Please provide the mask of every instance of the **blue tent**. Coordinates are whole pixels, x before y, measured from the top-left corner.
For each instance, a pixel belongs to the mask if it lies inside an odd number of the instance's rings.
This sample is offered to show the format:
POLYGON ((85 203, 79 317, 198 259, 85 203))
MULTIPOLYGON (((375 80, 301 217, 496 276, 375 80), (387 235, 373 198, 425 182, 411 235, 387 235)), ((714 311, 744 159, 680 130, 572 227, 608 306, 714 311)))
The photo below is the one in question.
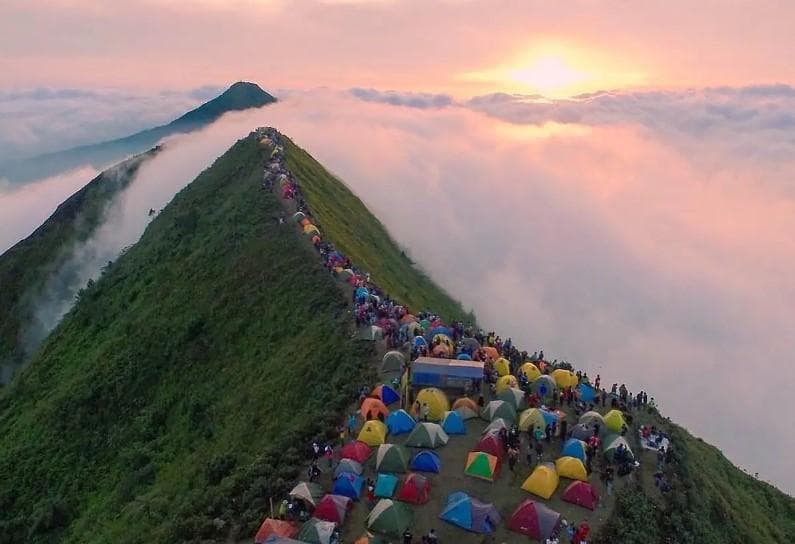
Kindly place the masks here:
POLYGON ((389 413, 386 419, 386 423, 390 435, 397 435, 410 432, 415 427, 416 423, 414 419, 409 413, 402 409, 389 413))
POLYGON ((389 474, 379 473, 376 480, 374 493, 377 497, 390 498, 394 495, 398 482, 398 478, 396 476, 389 474))
POLYGON ((471 361, 472 359, 471 355, 470 355, 466 353, 462 352, 463 353, 459 353, 456 358, 459 360, 467 360, 471 361))
POLYGON ((390 385, 382 384, 380 391, 380 397, 383 403, 388 406, 389 405, 399 401, 400 397, 398 393, 390 385))
POLYGON ((424 472, 439 473, 441 466, 441 461, 438 455, 431 451, 420 451, 414 456, 410 462, 410 467, 412 470, 424 472))
POLYGON ((448 435, 461 434, 466 434, 466 428, 463 419, 457 411, 449 411, 444 414, 441 425, 443 429, 448 435))
POLYGON ((479 501, 462 492, 454 492, 448 496, 445 507, 439 517, 443 520, 469 531, 480 533, 493 533, 500 521, 500 515, 492 504, 479 501))
POLYGON ((361 495, 364 482, 364 479, 359 475, 349 472, 341 472, 334 481, 332 494, 345 496, 358 501, 361 495))
POLYGON ((542 409, 541 412, 542 415, 546 424, 550 424, 558 421, 558 417, 555 413, 545 410, 542 409))
POLYGON ((566 456, 578 458, 584 463, 586 459, 586 443, 575 438, 571 438, 565 442, 561 452, 561 457, 566 456))
POLYGON ((594 401, 596 397, 596 390, 589 385, 585 384, 580 384, 578 387, 578 391, 580 395, 581 400, 585 402, 589 403, 594 401))
POLYGON ((452 331, 448 328, 443 326, 439 326, 430 330, 430 331, 426 336, 431 340, 435 335, 440 334, 447 336, 452 339, 454 335, 452 331))
POLYGON ((427 346, 427 342, 424 337, 420 336, 415 336, 413 342, 413 346, 416 347, 423 345, 427 346))

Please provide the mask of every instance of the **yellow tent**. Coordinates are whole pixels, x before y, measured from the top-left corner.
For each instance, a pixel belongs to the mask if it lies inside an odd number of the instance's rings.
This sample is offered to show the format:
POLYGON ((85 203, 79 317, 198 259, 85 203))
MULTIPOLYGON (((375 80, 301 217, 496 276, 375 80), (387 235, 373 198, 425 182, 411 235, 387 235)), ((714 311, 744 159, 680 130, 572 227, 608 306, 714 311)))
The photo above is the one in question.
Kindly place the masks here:
POLYGON ((555 381, 558 388, 561 389, 568 387, 576 387, 578 384, 578 380, 576 374, 571 371, 563 369, 555 369, 551 374, 551 375, 555 381))
POLYGON ((311 224, 310 224, 303 226, 303 230, 304 234, 311 234, 320 235, 320 232, 316 226, 311 224))
POLYGON ((496 393, 498 394, 510 388, 518 388, 518 384, 517 380, 514 376, 510 375, 506 375, 499 378, 496 383, 496 393))
POLYGON ((456 348, 451 338, 444 334, 437 334, 432 337, 431 345, 436 345, 437 341, 440 343, 447 345, 448 348, 452 349, 456 348))
POLYGON ((606 427, 610 430, 617 433, 621 432, 622 426, 626 424, 623 415, 619 410, 613 409, 604 415, 604 422, 606 427))
POLYGON ((505 376, 510 374, 510 364, 508 360, 500 356, 494 363, 494 369, 498 372, 499 376, 505 376))
POLYGON ((417 394, 416 401, 420 406, 420 412, 417 417, 422 420, 422 410, 424 405, 427 404, 429 409, 428 419, 432 421, 440 421, 446 412, 450 410, 450 406, 449 401, 445 393, 439 389, 435 388, 424 388, 417 394))
POLYGON ((587 481, 588 477, 586 469, 583 463, 580 459, 573 457, 565 456, 556 460, 555 464, 558 475, 562 477, 576 480, 587 481))
POLYGON ((549 499, 558 487, 559 479, 555 466, 551 463, 542 463, 535 468, 531 474, 522 485, 522 489, 539 496, 545 499, 549 499))
POLYGON ((517 374, 523 374, 527 377, 528 381, 532 382, 539 377, 541 373, 537 366, 536 366, 531 362, 525 362, 519 369, 517 374))
POLYGON ((383 422, 376 420, 370 420, 365 423, 358 436, 358 440, 363 442, 371 446, 377 446, 382 444, 385 442, 387 433, 387 427, 383 422))
POLYGON ((520 413, 519 418, 518 426, 521 431, 527 432, 531 425, 533 425, 534 429, 539 429, 544 430, 546 426, 545 420, 540 410, 536 408, 530 408, 520 413))

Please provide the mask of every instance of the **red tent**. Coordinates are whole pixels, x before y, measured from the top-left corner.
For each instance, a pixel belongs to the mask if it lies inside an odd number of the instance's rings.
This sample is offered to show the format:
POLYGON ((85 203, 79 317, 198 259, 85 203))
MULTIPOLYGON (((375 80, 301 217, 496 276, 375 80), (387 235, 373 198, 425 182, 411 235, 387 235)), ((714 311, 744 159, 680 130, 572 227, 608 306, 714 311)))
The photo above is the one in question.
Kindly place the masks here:
POLYGON ((349 497, 340 495, 327 494, 320 501, 312 514, 315 518, 343 525, 347 512, 352 508, 353 502, 349 497))
POLYGON ((487 453, 501 459, 505 453, 504 445, 498 433, 488 433, 484 436, 481 439, 476 446, 474 451, 479 451, 487 453))
POLYGON ((353 441, 345 445, 341 450, 341 458, 351 459, 360 463, 364 463, 369 457, 371 453, 370 446, 363 442, 359 441, 353 441))
POLYGON ((519 505, 510 518, 508 522, 509 529, 526 535, 535 540, 543 541, 558 533, 560 529, 561 515, 542 504, 531 499, 527 499, 519 505))
POLYGON ((398 500, 418 505, 426 503, 429 500, 430 486, 429 480, 423 475, 411 473, 407 477, 397 496, 398 500))
POLYGON ((599 499, 598 494, 591 484, 580 481, 574 481, 565 489, 561 497, 562 500, 568 502, 593 510, 596 508, 599 499))
POLYGON ((297 535, 299 531, 298 526, 294 523, 268 518, 267 517, 262 524, 255 537, 255 544, 261 544, 265 542, 269 536, 274 535, 282 537, 291 538, 297 535))

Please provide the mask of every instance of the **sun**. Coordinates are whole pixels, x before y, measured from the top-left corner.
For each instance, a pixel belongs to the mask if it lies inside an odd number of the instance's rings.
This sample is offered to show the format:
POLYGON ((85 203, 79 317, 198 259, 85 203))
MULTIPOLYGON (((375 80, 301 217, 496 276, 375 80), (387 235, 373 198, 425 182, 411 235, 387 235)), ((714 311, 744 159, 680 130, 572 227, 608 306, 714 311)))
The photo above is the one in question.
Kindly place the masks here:
POLYGON ((564 94, 582 84, 589 79, 589 75, 583 71, 576 69, 559 56, 546 55, 538 58, 528 65, 506 69, 503 78, 515 85, 522 86, 533 92, 551 97, 564 94))

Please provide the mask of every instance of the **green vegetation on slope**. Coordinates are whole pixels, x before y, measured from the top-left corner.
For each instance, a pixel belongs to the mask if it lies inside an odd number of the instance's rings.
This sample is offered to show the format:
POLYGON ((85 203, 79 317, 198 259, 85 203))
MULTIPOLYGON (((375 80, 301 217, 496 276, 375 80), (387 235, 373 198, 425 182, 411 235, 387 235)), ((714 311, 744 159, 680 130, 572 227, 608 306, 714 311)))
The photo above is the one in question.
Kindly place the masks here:
POLYGON ((282 208, 276 196, 260 190, 262 152, 252 137, 239 142, 177 196, 149 226, 141 240, 108 269, 97 282, 81 292, 78 303, 0 398, 0 542, 171 542, 208 538, 224 539, 233 523, 244 522, 239 533, 248 537, 265 510, 268 496, 279 496, 295 478, 310 439, 333 429, 345 406, 355 397, 355 389, 365 378, 372 345, 352 341, 348 299, 294 228, 276 223, 282 208))
POLYGON ((644 487, 639 484, 623 489, 609 523, 596 541, 598 543, 655 544, 734 544, 791 542, 795 537, 795 502, 791 497, 739 470, 716 448, 692 436, 685 430, 655 415, 644 421, 664 429, 671 435, 674 446, 674 461, 665 468, 666 477, 672 484, 672 492, 662 495, 650 484, 644 487))
POLYGON ((474 316, 464 311, 459 303, 438 287, 424 274, 416 268, 407 256, 390 237, 387 231, 358 198, 340 181, 333 176, 307 153, 285 137, 285 149, 288 167, 300 184, 323 235, 330 240, 357 265, 371 274, 374 281, 390 295, 415 311, 430 310, 439 313, 447 320, 461 320, 471 323, 475 322, 474 316))
POLYGON ((157 154, 160 148, 156 148, 127 160, 103 172, 61 204, 49 218, 28 237, 0 255, 0 370, 20 365, 30 356, 47 331, 39 331, 33 315, 35 300, 40 297, 48 279, 63 263, 76 243, 83 241, 90 237, 103 220, 109 204, 116 195, 127 186, 134 177, 142 163, 157 154))

